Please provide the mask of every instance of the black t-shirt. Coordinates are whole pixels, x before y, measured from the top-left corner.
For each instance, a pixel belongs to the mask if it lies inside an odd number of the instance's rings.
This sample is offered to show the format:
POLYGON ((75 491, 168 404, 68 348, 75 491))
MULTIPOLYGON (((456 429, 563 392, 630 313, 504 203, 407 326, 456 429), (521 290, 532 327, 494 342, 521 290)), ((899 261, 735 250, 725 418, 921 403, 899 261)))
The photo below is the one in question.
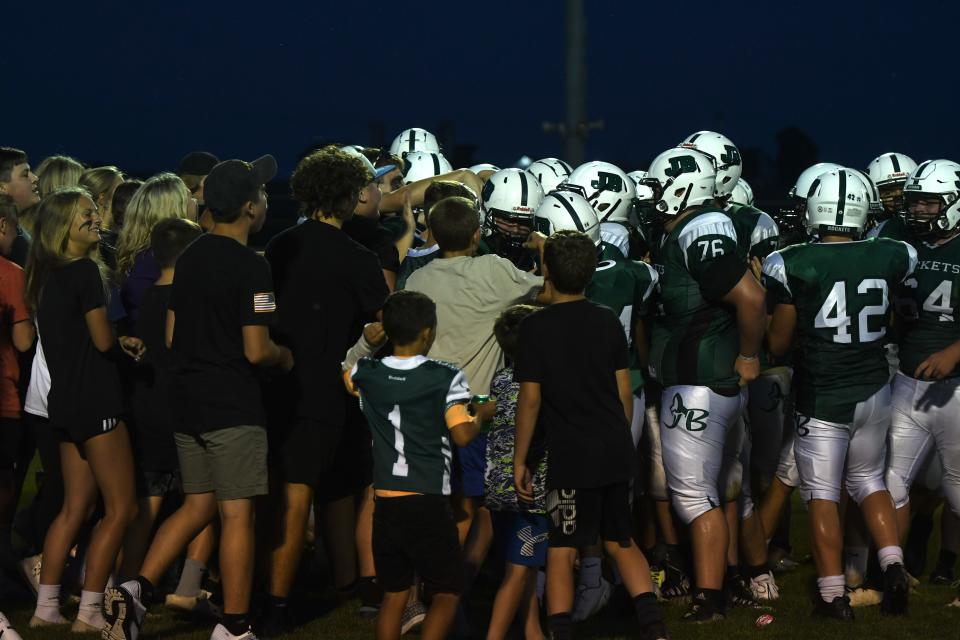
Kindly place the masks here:
POLYGON ((399 254, 395 244, 397 238, 391 230, 378 222, 378 220, 356 215, 344 223, 342 229, 349 236, 361 245, 374 252, 378 258, 382 269, 396 273, 400 266, 399 254))
POLYGON ((228 237, 206 233, 188 246, 178 259, 169 305, 175 316, 173 342, 174 374, 170 381, 171 404, 177 412, 175 430, 184 433, 200 433, 236 426, 266 424, 257 374, 244 355, 242 326, 272 325, 276 318, 276 307, 269 265, 251 249, 228 237))
POLYGON ((172 365, 171 354, 165 344, 165 326, 172 285, 154 285, 145 292, 142 298, 133 334, 143 340, 146 350, 142 359, 134 369, 134 385, 132 397, 133 422, 132 439, 136 453, 135 458, 146 471, 168 472, 178 468, 177 455, 173 434, 169 392, 169 378, 172 365))
POLYGON ((318 420, 331 427, 342 427, 344 423, 344 392, 340 365, 347 351, 358 338, 364 322, 372 320, 389 293, 377 257, 336 227, 314 220, 308 220, 275 236, 266 247, 265 256, 271 266, 278 307, 278 322, 273 331, 276 341, 290 347, 294 356, 293 380, 277 379, 270 387, 268 404, 272 420, 288 420, 297 416, 318 420))
POLYGON ((89 258, 82 258, 53 269, 43 286, 38 307, 37 322, 51 380, 48 402, 49 417, 53 426, 66 429, 77 422, 96 422, 119 417, 122 411, 122 397, 118 372, 112 357, 97 350, 93 343, 85 318, 86 313, 106 304, 102 278, 97 264, 89 258))
POLYGON ((618 318, 611 310, 588 300, 551 305, 525 319, 520 326, 519 353, 515 368, 515 379, 519 382, 535 382, 540 384, 541 398, 540 423, 545 427, 549 460, 547 484, 549 488, 565 489, 598 487, 632 478, 635 455, 630 429, 619 396, 615 372, 628 368, 628 349, 625 334, 618 318))

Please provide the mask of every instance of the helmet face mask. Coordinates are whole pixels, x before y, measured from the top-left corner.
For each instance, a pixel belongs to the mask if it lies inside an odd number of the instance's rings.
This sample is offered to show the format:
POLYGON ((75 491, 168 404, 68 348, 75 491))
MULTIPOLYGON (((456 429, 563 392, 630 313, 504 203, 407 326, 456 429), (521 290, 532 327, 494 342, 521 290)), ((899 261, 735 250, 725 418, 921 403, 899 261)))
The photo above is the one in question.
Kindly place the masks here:
POLYGON ((904 217, 909 232, 917 238, 941 238, 954 234, 960 225, 960 165, 948 160, 929 160, 920 164, 907 179, 903 192, 905 211, 904 217))

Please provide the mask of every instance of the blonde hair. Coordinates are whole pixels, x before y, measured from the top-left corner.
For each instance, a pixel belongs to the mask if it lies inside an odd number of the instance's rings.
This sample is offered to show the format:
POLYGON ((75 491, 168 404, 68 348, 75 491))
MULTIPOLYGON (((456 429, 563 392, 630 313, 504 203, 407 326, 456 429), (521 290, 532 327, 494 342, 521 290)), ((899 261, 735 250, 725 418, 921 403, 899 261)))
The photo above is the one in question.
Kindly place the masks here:
MULTIPOLYGON (((79 187, 64 187, 46 196, 40 203, 37 210, 33 241, 30 248, 25 273, 25 300, 29 309, 36 314, 43 288, 52 270, 81 258, 68 256, 66 252, 71 226, 84 198, 92 199, 90 193, 79 187)), ((85 257, 95 261, 100 271, 105 298, 108 294, 106 272, 99 256, 98 243, 92 243, 85 257)))
POLYGON ((77 186, 84 168, 80 162, 69 156, 55 155, 44 159, 37 168, 36 173, 38 177, 38 189, 41 199, 58 188, 77 186))
POLYGON ((117 257, 116 270, 118 283, 125 279, 133 265, 136 256, 142 251, 149 248, 150 234, 155 224, 161 220, 169 218, 187 218, 188 203, 191 196, 184 182, 173 173, 162 173, 148 179, 133 195, 126 209, 124 220, 117 245, 117 257))
POLYGON ((95 204, 101 206, 109 203, 100 203, 100 198, 106 195, 117 182, 125 179, 123 174, 116 166, 103 166, 86 169, 81 175, 78 184, 89 192, 95 204))

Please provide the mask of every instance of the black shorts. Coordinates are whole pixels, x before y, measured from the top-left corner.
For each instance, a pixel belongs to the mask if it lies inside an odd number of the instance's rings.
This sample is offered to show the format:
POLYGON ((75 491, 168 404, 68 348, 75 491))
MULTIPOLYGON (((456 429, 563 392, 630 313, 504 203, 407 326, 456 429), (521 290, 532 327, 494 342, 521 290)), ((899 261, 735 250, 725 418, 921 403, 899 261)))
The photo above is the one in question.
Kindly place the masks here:
POLYGON ((345 497, 356 495, 372 483, 372 468, 373 464, 372 445, 372 437, 365 421, 346 425, 335 456, 327 471, 321 474, 319 484, 316 488, 316 499, 322 504, 332 502, 345 497))
POLYGON ((18 462, 21 438, 22 439, 23 428, 21 420, 17 418, 0 418, 0 471, 7 471, 15 469, 18 462))
POLYGON ((343 433, 343 427, 333 426, 308 418, 299 418, 283 426, 273 424, 268 432, 268 454, 270 467, 279 479, 287 483, 306 484, 316 491, 320 485, 321 477, 331 466, 335 458, 343 433))
POLYGON ((462 588, 463 576, 461 550, 457 531, 448 497, 439 495, 413 495, 393 498, 376 497, 373 519, 373 553, 378 583, 385 592, 399 592, 408 590, 417 574, 429 592, 459 594, 462 588))
POLYGON ((164 497, 168 495, 183 496, 182 484, 179 469, 168 471, 151 471, 143 470, 138 467, 136 471, 136 488, 138 497, 164 497))
POLYGON ((630 482, 625 481, 596 488, 580 489, 553 489, 548 491, 546 499, 547 514, 549 521, 549 547, 578 547, 595 544, 598 538, 606 542, 616 542, 623 547, 629 547, 633 537, 630 482))
POLYGON ((79 445, 96 436, 115 430, 124 421, 119 417, 110 417, 112 418, 76 420, 71 420, 65 423, 57 423, 50 421, 55 434, 59 442, 69 442, 79 445))

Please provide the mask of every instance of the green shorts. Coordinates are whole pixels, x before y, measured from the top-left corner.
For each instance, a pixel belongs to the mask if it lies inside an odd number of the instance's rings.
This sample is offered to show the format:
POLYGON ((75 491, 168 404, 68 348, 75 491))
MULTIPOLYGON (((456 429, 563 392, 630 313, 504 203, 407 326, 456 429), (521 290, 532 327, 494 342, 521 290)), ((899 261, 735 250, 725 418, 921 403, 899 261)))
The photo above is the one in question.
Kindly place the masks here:
POLYGON ((182 489, 185 494, 214 492, 218 501, 249 498, 268 494, 267 439, 265 428, 258 426, 236 426, 195 435, 174 433, 180 467, 182 483, 182 489))

